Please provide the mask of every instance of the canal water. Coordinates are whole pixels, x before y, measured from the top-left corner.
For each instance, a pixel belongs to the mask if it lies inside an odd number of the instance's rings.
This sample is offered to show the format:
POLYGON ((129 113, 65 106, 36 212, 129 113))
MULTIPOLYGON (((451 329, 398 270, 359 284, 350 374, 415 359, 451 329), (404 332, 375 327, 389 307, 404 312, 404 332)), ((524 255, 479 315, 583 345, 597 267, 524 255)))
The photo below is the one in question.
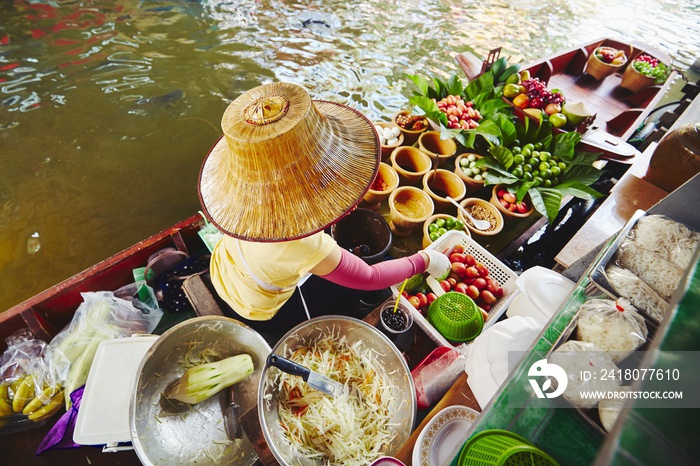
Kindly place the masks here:
POLYGON ((142 239, 198 211, 196 183, 200 162, 220 134, 219 120, 227 104, 250 87, 273 81, 291 81, 304 85, 313 97, 348 104, 375 120, 386 120, 405 107, 413 89, 407 74, 446 78, 461 73, 453 61, 456 52, 471 51, 481 57, 498 45, 512 62, 533 60, 582 43, 605 37, 640 42, 673 55, 676 67, 687 68, 700 54, 700 10, 696 0, 587 0, 534 0, 506 1, 416 0, 388 2, 384 0, 336 1, 230 0, 226 1, 74 0, 33 1, 17 0, 0 3, 0 312, 142 239))

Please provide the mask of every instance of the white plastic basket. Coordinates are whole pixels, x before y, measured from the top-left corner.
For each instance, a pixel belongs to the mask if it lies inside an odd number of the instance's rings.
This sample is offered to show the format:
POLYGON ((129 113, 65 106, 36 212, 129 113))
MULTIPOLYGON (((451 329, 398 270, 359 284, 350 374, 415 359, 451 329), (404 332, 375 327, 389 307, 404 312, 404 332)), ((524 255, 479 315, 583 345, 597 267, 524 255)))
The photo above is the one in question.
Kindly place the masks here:
MULTIPOLYGON (((443 235, 425 249, 430 250, 435 250, 442 253, 448 252, 461 243, 466 253, 472 255, 479 262, 483 263, 489 271, 489 276, 498 282, 503 289, 504 294, 491 308, 488 312, 489 317, 484 326, 484 330, 496 322, 507 309, 518 290, 516 283, 517 274, 496 258, 474 240, 461 231, 452 230, 443 235)), ((403 297, 399 295, 398 286, 390 287, 395 298, 399 296, 399 300, 412 313, 414 320, 436 344, 459 349, 446 340, 427 320, 424 316, 403 297)))

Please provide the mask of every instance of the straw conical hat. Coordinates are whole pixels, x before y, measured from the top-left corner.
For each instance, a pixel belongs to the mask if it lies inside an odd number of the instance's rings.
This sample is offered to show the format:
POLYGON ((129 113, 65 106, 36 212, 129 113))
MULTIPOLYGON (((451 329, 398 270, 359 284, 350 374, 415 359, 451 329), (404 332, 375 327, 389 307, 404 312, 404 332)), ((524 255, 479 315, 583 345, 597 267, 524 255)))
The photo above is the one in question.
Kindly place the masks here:
POLYGON ((212 148, 203 163, 199 177, 199 197, 206 217, 225 234, 250 241, 275 242, 301 238, 322 230, 336 221, 360 202, 376 175, 381 157, 381 147, 372 123, 358 111, 340 104, 324 101, 312 101, 305 89, 295 84, 278 82, 260 86, 246 92, 231 103, 222 117, 223 136, 212 148))

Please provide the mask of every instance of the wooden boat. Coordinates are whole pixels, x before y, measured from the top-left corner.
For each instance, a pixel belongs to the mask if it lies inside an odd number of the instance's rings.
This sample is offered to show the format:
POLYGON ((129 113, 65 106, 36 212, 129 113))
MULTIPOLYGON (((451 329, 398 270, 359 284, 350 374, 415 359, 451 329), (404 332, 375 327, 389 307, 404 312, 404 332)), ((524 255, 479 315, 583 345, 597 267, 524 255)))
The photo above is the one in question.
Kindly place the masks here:
MULTIPOLYGON (((647 54, 670 66, 671 60, 669 55, 638 43, 626 43, 606 38, 588 43, 522 66, 520 70, 528 70, 533 78, 537 77, 546 84, 548 89, 560 89, 567 100, 572 102, 579 101, 585 102, 593 115, 575 130, 585 134, 583 143, 588 143, 592 148, 602 150, 607 158, 627 163, 631 162, 637 154, 629 151, 626 142, 633 134, 659 102, 675 78, 676 72, 672 71, 663 84, 654 84, 635 93, 620 86, 625 68, 637 57, 643 54, 647 54), (625 51, 628 58, 625 64, 615 73, 601 79, 597 79, 586 72, 588 59, 602 45, 625 51), (591 130, 600 130, 597 135, 591 130)), ((490 51, 486 60, 480 60, 470 52, 458 53, 455 59, 466 75, 471 80, 487 70, 500 54, 500 48, 490 51)), ((534 116, 525 114, 520 109, 513 107, 518 115, 523 119, 525 115, 536 120, 534 116)))

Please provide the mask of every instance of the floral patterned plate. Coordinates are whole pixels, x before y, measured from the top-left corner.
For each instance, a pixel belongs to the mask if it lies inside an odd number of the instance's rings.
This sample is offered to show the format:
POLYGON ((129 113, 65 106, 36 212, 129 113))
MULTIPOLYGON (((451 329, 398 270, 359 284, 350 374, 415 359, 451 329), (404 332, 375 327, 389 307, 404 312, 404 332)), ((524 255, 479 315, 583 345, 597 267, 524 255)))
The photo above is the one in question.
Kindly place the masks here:
POLYGON ((449 456, 456 448, 467 440, 466 434, 469 429, 480 413, 466 406, 454 405, 441 410, 425 427, 419 435, 413 450, 412 461, 413 466, 440 466, 450 460, 449 456))

